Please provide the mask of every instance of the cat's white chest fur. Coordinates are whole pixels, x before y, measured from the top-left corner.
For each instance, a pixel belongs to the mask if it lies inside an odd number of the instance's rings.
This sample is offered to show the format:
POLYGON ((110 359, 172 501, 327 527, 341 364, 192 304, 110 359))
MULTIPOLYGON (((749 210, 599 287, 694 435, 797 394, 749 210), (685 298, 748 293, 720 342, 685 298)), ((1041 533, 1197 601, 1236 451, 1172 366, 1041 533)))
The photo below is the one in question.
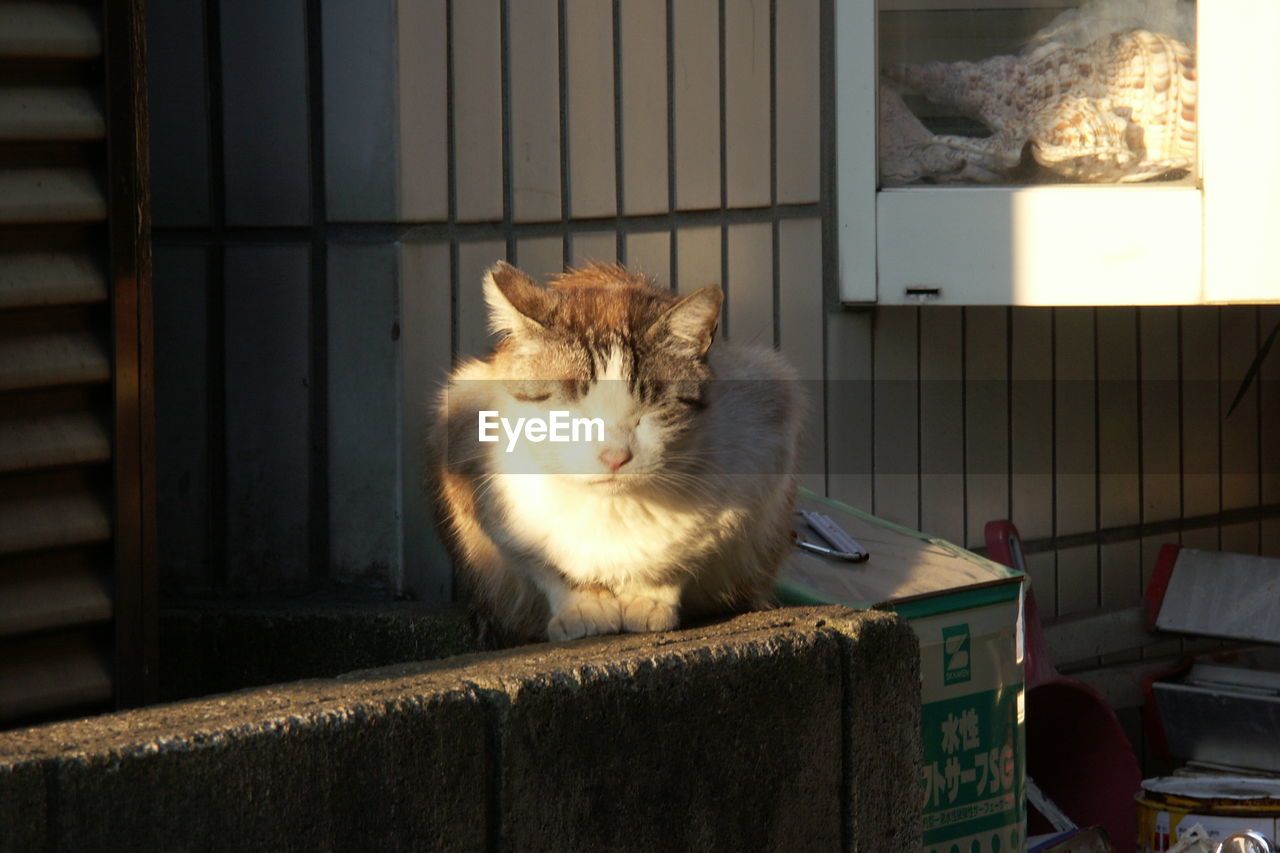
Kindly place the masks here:
POLYGON ((522 544, 540 552, 549 562, 573 580, 584 583, 665 583, 694 552, 711 544, 717 531, 732 526, 735 512, 685 504, 677 505, 643 496, 607 494, 561 481, 556 476, 519 475, 503 477, 495 487, 503 498, 508 533, 522 544))

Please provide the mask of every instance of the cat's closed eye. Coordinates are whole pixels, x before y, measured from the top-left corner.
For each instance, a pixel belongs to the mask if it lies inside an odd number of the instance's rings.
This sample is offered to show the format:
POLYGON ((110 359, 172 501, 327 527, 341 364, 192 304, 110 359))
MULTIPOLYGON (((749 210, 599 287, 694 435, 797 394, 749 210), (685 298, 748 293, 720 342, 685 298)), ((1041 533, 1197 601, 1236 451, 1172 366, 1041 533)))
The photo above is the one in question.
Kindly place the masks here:
POLYGON ((550 392, 531 394, 521 393, 514 393, 512 398, 522 402, 540 402, 550 399, 550 392))

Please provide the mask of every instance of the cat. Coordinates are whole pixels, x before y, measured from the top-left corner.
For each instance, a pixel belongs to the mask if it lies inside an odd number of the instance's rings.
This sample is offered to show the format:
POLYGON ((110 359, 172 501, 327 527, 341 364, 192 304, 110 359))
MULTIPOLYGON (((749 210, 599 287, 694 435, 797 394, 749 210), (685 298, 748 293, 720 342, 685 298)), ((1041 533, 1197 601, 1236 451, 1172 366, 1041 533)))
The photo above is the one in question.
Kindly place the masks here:
POLYGON ((513 266, 499 261, 483 282, 490 328, 500 339, 488 358, 463 361, 453 370, 437 402, 429 475, 436 493, 438 521, 465 590, 488 635, 498 644, 570 639, 597 634, 671 630, 683 619, 768 607, 774 575, 790 546, 796 487, 794 468, 804 403, 794 373, 778 352, 714 341, 724 293, 714 284, 680 298, 621 266, 593 264, 553 277, 546 288, 513 266), (575 440, 550 441, 545 424, 570 416, 587 427, 575 440))

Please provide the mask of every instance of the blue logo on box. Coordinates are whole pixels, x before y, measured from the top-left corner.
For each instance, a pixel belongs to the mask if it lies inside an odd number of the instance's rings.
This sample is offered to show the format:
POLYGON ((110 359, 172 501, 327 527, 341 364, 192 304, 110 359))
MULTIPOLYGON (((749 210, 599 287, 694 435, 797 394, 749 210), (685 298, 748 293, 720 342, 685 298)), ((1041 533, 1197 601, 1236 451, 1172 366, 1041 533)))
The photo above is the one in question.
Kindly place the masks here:
POLYGON ((971 679, 970 627, 966 623, 942 628, 943 644, 943 676, 945 685, 967 682, 971 679))

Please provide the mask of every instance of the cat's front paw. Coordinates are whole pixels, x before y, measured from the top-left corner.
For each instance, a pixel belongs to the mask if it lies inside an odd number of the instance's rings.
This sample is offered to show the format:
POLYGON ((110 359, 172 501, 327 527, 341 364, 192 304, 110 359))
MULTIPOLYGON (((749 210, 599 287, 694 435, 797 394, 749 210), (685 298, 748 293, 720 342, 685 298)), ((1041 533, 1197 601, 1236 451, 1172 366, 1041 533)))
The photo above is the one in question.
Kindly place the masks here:
POLYGON ((617 633, 622 625, 622 611, 618 600, 611 592, 602 589, 577 591, 569 599, 561 610, 553 616, 548 625, 548 636, 551 641, 562 641, 603 634, 617 633))
POLYGON ((644 595, 623 595, 618 598, 621 605, 623 630, 630 632, 651 632, 672 630, 678 626, 678 613, 675 606, 644 595))

